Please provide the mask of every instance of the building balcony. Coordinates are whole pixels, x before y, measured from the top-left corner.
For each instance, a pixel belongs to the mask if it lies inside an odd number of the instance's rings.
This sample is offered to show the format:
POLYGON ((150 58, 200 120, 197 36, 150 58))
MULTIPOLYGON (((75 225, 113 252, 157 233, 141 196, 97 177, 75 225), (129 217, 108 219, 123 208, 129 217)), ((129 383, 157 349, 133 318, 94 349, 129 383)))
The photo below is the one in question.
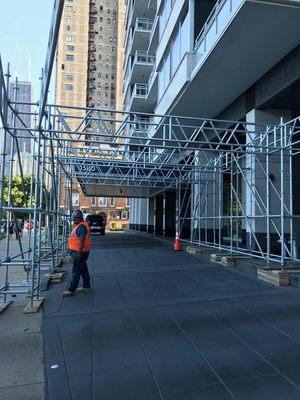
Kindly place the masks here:
POLYGON ((147 54, 146 52, 142 51, 136 51, 133 61, 131 70, 129 74, 129 83, 139 82, 142 83, 148 83, 148 80, 152 70, 153 70, 155 63, 155 57, 147 54))
POLYGON ((253 2, 245 0, 219 0, 212 11, 196 41, 191 66, 190 76, 187 76, 187 86, 178 89, 172 96, 174 105, 164 110, 162 106, 157 112, 169 112, 182 115, 204 115, 208 117, 215 117, 231 104, 233 100, 240 96, 300 43, 300 1, 288 2, 284 1, 268 2, 261 1, 253 2))
POLYGON ((127 55, 134 55, 137 50, 142 50, 146 51, 148 48, 150 36, 153 26, 154 20, 145 18, 137 18, 135 23, 134 30, 131 30, 131 33, 129 33, 126 45, 126 50, 127 55))
POLYGON ((134 22, 137 18, 142 17, 149 19, 153 19, 155 15, 156 11, 156 0, 152 0, 148 2, 139 0, 134 1, 130 0, 127 4, 125 18, 125 25, 127 28, 134 25, 134 22))
POLYGON ((148 91, 148 86, 149 85, 145 84, 136 83, 133 88, 132 91, 131 96, 130 96, 128 101, 125 101, 125 109, 128 111, 137 111, 143 113, 143 112, 148 113, 153 112, 154 104, 149 101, 147 101, 148 91))

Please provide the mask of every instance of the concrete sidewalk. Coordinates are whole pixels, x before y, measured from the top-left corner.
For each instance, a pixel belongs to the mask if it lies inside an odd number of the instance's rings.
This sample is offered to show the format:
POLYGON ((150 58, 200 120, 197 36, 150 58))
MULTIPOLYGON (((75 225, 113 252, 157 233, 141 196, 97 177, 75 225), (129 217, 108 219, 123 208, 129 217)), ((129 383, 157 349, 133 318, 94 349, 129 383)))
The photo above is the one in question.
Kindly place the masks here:
POLYGON ((300 399, 300 321, 299 288, 275 288, 229 270, 217 264, 211 264, 207 258, 190 255, 185 252, 174 253, 168 244, 141 235, 126 233, 108 234, 104 237, 95 238, 89 262, 93 285, 93 293, 79 294, 70 298, 62 298, 61 294, 67 283, 52 286, 46 294, 43 328, 46 398, 50 400, 209 400, 224 400, 228 399, 249 400, 300 399))
MULTIPOLYGON (((0 315, 0 400, 44 400, 44 385, 43 364, 42 345, 41 324, 42 316, 41 312, 34 314, 23 314, 23 310, 29 301, 26 294, 19 294, 14 297, 8 296, 8 300, 13 300, 12 304, 0 315)), ((26 274, 22 266, 17 266, 9 265, 9 283, 26 281, 26 274)), ((19 244, 14 235, 10 241, 10 255, 17 255, 20 251, 19 244)), ((0 260, 6 258, 6 239, 0 241, 0 260)), ((28 246, 28 233, 24 231, 24 236, 22 240, 22 244, 26 250, 28 246)), ((3 285, 5 278, 5 267, 0 267, 0 281, 3 285)))

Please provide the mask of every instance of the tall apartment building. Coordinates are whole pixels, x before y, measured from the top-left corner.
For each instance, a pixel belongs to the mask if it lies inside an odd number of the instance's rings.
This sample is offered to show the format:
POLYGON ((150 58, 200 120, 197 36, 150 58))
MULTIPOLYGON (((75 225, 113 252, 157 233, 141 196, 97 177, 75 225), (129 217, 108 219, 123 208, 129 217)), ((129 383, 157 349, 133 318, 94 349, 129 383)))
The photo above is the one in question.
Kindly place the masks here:
MULTIPOLYGON (((118 66, 123 62, 123 50, 121 41, 125 27, 123 23, 125 4, 123 0, 66 0, 65 2, 58 44, 57 61, 56 102, 67 106, 86 107, 101 109, 101 115, 110 117, 114 114, 104 110, 115 110, 117 103, 122 103, 122 92, 117 90, 118 81, 122 81, 122 76, 118 75, 118 66)), ((126 199, 111 199, 103 200, 100 196, 98 199, 84 196, 78 183, 73 193, 73 206, 82 208, 88 212, 105 212, 109 220, 115 220, 124 219, 125 213, 128 217, 128 207, 126 199), (118 213, 113 208, 112 204, 116 204, 118 213), (111 204, 107 209, 105 203, 111 204)), ((86 138, 90 138, 89 132, 98 132, 98 127, 93 121, 86 129, 86 138)), ((81 115, 81 110, 72 110, 73 115, 81 115)), ((108 128, 114 131, 114 123, 111 122, 108 128)))
MULTIPOLYGON (((126 38, 125 45, 125 66, 123 90, 125 110, 160 115, 167 114, 240 121, 265 125, 274 125, 300 115, 300 99, 299 95, 300 83, 300 1, 262 1, 228 0, 152 0, 146 1, 128 0, 125 21, 126 38)), ((132 199, 130 226, 134 229, 171 235, 175 234, 175 210, 165 206, 177 194, 167 192, 162 193, 151 199, 132 199)), ((244 184, 241 190, 241 201, 248 211, 252 200, 251 188, 244 184)), ((224 202, 227 195, 226 177, 223 177, 222 186, 223 196, 222 213, 226 216, 226 207, 230 207, 230 202, 224 202)), ((266 238, 266 231, 256 222, 253 229, 258 232, 261 238, 266 238)), ((243 226, 242 239, 251 236, 247 226, 243 226)), ((278 165, 273 165, 273 175, 280 176, 278 165)), ((156 132, 150 129, 146 134, 151 138, 156 132)), ((299 196, 299 184, 295 184, 294 192, 299 196)), ((295 212, 300 213, 299 200, 295 206, 295 212)), ((260 181, 258 171, 254 179, 257 185, 260 181)), ((299 164, 295 157, 294 168, 299 164)), ((276 236, 272 227, 270 234, 276 236)), ((145 114, 146 119, 151 117, 145 114)))
MULTIPOLYGON (((17 106, 18 111, 22 114, 22 119, 27 127, 32 127, 31 105, 29 104, 32 100, 32 85, 30 81, 18 81, 16 82, 11 82, 9 86, 9 97, 12 101, 16 100, 24 103, 17 106)), ((20 129, 16 129, 16 135, 18 138, 18 145, 21 156, 22 170, 24 174, 31 174, 32 158, 31 139, 29 139, 29 133, 20 129)), ((6 159, 5 174, 8 175, 10 170, 10 154, 12 142, 12 137, 8 134, 6 145, 6 159)), ((15 125, 18 128, 23 128, 22 123, 17 119, 13 123, 13 112, 8 112, 8 125, 11 126, 15 125)), ((13 175, 20 175, 20 168, 18 162, 16 161, 13 166, 13 175)), ((14 145, 14 155, 16 152, 16 142, 14 145)))

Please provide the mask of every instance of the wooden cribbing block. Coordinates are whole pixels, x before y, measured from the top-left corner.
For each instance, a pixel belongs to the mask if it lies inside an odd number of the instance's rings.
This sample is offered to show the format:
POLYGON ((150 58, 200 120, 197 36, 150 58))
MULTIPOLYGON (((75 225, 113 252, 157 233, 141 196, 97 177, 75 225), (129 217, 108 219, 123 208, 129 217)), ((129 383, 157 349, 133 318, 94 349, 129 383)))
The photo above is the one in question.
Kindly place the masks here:
POLYGON ((225 266, 232 267, 236 266, 235 265, 235 258, 231 256, 224 256, 222 257, 221 258, 221 264, 225 266))
POLYGON ((62 281, 63 277, 64 274, 61 272, 52 274, 51 275, 50 277, 51 283, 60 283, 62 281))
POLYGON ((191 254, 201 254, 203 253, 203 249, 199 247, 189 247, 191 246, 187 247, 187 252, 191 254))
POLYGON ((221 254, 217 254, 213 253, 215 254, 211 254, 210 258, 212 262, 213 261, 215 262, 217 261, 221 261, 222 256, 221 254))
POLYGON ((7 302, 0 302, 0 314, 2 314, 9 306, 12 302, 13 301, 9 301, 7 302))
POLYGON ((269 270, 267 271, 263 269, 258 269, 257 274, 258 279, 265 281, 276 286, 286 286, 290 284, 289 272, 283 271, 274 270, 272 271, 269 270))
POLYGON ((44 298, 38 298, 40 299, 35 299, 33 300, 33 304, 32 306, 30 301, 24 309, 23 312, 25 314, 37 313, 39 310, 44 300, 44 298))

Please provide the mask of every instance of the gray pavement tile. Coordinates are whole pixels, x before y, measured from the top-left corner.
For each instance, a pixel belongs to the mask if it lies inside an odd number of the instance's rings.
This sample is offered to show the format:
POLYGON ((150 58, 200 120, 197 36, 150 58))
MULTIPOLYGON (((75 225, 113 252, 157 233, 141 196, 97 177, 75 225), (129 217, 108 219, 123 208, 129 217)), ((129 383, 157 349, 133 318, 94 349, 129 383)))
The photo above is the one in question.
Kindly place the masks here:
POLYGON ((93 364, 93 339, 92 335, 82 334, 74 334, 74 336, 71 335, 62 337, 62 342, 64 355, 68 373, 69 375, 73 375, 92 372, 93 364))
POLYGON ((111 331, 111 333, 103 336, 100 329, 94 336, 94 371, 104 371, 108 370, 135 366, 138 365, 142 366, 147 364, 147 360, 144 353, 135 329, 129 329, 127 330, 111 331))
POLYGON ((266 325, 264 326, 253 326, 235 329, 233 328, 234 333, 240 338, 252 347, 255 348, 263 346, 276 345, 291 343, 293 343, 292 339, 286 335, 280 332, 271 326, 266 325))
POLYGON ((165 395, 170 392, 198 386, 216 383, 219 381, 217 377, 204 360, 199 355, 198 357, 173 359, 162 363, 153 363, 152 368, 162 394, 165 395))
POLYGON ((125 299, 122 293, 118 282, 115 276, 104 276, 106 277, 101 276, 96 279, 94 279, 93 284, 94 308, 94 310, 100 309, 107 305, 125 305, 126 303, 125 299))
POLYGON ((159 325, 155 325, 140 327, 138 329, 140 333, 142 342, 146 352, 151 362, 160 362, 174 358, 187 357, 193 357, 196 353, 195 349, 188 339, 175 324, 163 324, 159 325))
POLYGON ((192 388, 170 393, 164 397, 164 400, 232 400, 233 398, 226 389, 225 387, 219 384, 213 384, 215 385, 210 385, 192 388))
POLYGON ((69 320, 65 321, 66 320, 59 321, 59 325, 61 336, 70 336, 85 335, 91 337, 92 333, 93 325, 93 321, 89 318, 90 319, 82 318, 78 318, 78 316, 72 318, 74 319, 73 320, 69 320))
POLYGON ((284 309, 284 308, 277 305, 273 302, 270 302, 266 300, 264 301, 238 301, 237 304, 241 305, 243 309, 247 310, 251 314, 256 317, 271 324, 276 325, 287 323, 292 320, 292 321, 296 321, 300 322, 300 315, 296 313, 291 310, 284 309))
POLYGON ((294 369, 284 370, 282 373, 283 376, 285 377, 295 385, 296 385, 299 390, 300 390, 300 368, 298 369, 294 369))
POLYGON ((241 349, 247 349, 247 346, 241 342, 241 340, 231 333, 225 330, 220 331, 212 332, 190 336, 194 344, 195 343, 200 352, 204 354, 219 353, 224 351, 231 352, 237 351, 241 349))
POLYGON ((204 316, 196 319, 188 320, 180 322, 179 323, 180 327, 182 328, 187 335, 205 334, 207 333, 214 332, 218 332, 222 331, 226 329, 220 322, 209 316, 204 316))
POLYGON ((143 273, 145 274, 141 274, 142 279, 145 283, 147 287, 153 295, 155 299, 160 299, 158 300, 166 299, 181 298, 185 297, 184 293, 180 290, 173 284, 163 277, 160 273, 153 274, 147 274, 143 273))
POLYGON ((154 379, 148 367, 143 367, 139 366, 139 367, 126 368, 104 372, 96 372, 94 375, 94 398, 109 400, 121 400, 144 396, 157 394, 158 392, 154 379))
POLYGON ((265 324, 259 317, 248 313, 248 312, 232 304, 222 304, 219 302, 215 302, 204 307, 205 310, 228 327, 233 329, 234 328, 238 328, 248 326, 261 326, 265 324))
POLYGON ((46 378, 46 399, 53 400, 73 400, 72 397, 69 384, 69 378, 64 367, 60 366, 59 368, 55 369, 49 369, 46 378))
POLYGON ((44 400, 44 384, 42 383, 39 383, 35 384, 28 384, 24 385, 16 386, 0 389, 0 399, 3 400, 44 400))
POLYGON ((72 400, 92 400, 93 398, 93 393, 92 395, 93 390, 92 383, 92 374, 82 374, 78 375, 73 375, 69 377, 69 381, 70 389, 72 397, 72 400))
POLYGON ((277 371, 255 353, 247 348, 243 349, 240 348, 236 349, 231 349, 230 351, 224 350, 209 353, 205 355, 209 363, 224 382, 239 379, 275 373, 277 371))
POLYGON ((138 274, 134 274, 134 275, 129 277, 127 276, 125 277, 121 275, 118 276, 118 280, 123 294, 126 299, 127 303, 145 302, 149 302, 154 300, 153 296, 151 292, 143 281, 138 274))
POLYGON ((277 324, 278 329, 286 334, 296 341, 300 342, 300 321, 291 320, 289 323, 277 324))
POLYGON ((172 316, 179 322, 195 319, 207 316, 209 315, 204 309, 201 304, 199 302, 195 303, 181 304, 174 305, 169 307, 169 310, 172 316))
POLYGON ((257 349, 258 353, 262 355, 265 358, 280 371, 288 370, 293 369, 300 369, 300 344, 296 343, 285 343, 287 344, 275 345, 261 347, 257 349))
POLYGON ((285 379, 279 375, 273 375, 269 376, 257 377, 249 379, 245 379, 233 382, 228 382, 227 385, 236 398, 240 400, 283 400, 281 399, 298 400, 300 397, 300 391, 293 386, 285 379))
POLYGON ((173 323, 173 321, 169 313, 167 308, 163 307, 148 307, 145 309, 139 310, 131 312, 132 317, 136 325, 136 326, 140 327, 150 325, 156 325, 169 323, 173 323))

